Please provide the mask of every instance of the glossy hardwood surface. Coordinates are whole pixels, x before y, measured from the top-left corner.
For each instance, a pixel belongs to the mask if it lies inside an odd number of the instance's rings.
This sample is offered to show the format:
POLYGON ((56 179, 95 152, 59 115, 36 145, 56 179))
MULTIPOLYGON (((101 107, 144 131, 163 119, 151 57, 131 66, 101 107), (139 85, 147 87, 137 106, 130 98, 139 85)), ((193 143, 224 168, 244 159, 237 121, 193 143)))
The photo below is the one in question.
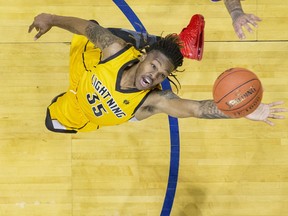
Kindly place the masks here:
MULTIPOLYGON (((34 34, 27 34, 28 27, 32 22, 34 16, 43 12, 97 19, 103 26, 132 28, 128 21, 112 1, 77 0, 72 2, 65 0, 58 1, 50 0, 33 2, 26 0, 5 1, 0 0, 0 41, 1 45, 0 72, 1 85, 0 90, 0 215, 7 216, 73 216, 160 216, 166 190, 169 171, 170 150, 168 121, 166 115, 159 115, 145 121, 104 128, 94 132, 74 135, 56 134, 47 131, 44 125, 46 108, 52 98, 58 94, 65 91, 68 85, 68 59, 71 34, 55 28, 36 42, 32 41, 34 34)), ((275 121, 276 126, 272 127, 258 122, 252 122, 245 119, 226 120, 179 119, 180 131, 180 163, 177 190, 171 215, 176 216, 253 216, 288 216, 288 139, 287 120, 275 121)), ((178 32, 186 26, 191 16, 196 13, 202 13, 206 19, 204 56, 201 62, 186 60, 183 68, 185 72, 178 75, 182 87, 179 93, 181 97, 196 99, 210 99, 213 82, 220 73, 229 68, 239 66, 251 69, 260 77, 265 89, 263 102, 283 100, 288 104, 288 42, 288 5, 286 1, 251 0, 241 2, 245 11, 260 16, 263 20, 256 31, 251 34, 246 33, 247 39, 243 41, 238 40, 232 28, 231 21, 222 2, 181 0, 175 1, 130 0, 126 1, 133 9, 151 34, 178 32)))

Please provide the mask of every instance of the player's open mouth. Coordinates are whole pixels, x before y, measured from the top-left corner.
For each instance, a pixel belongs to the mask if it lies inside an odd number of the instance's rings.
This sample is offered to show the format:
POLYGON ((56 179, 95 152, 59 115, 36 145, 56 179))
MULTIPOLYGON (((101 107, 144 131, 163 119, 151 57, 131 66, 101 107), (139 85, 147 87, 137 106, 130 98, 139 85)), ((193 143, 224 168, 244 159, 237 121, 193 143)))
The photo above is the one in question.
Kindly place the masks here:
POLYGON ((152 80, 149 76, 146 76, 142 77, 141 81, 141 85, 145 88, 152 84, 152 80))

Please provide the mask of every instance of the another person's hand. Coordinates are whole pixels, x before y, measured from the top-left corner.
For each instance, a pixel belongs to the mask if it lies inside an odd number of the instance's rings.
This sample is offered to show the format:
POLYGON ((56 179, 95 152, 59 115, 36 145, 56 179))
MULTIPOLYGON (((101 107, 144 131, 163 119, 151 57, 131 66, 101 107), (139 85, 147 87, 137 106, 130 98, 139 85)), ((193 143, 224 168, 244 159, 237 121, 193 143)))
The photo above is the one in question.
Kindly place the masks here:
POLYGON ((244 28, 250 33, 254 32, 252 31, 254 30, 250 27, 252 26, 256 28, 258 27, 257 22, 260 22, 261 20, 261 19, 253 14, 250 14, 243 13, 239 14, 232 16, 233 21, 233 25, 235 33, 236 33, 240 40, 241 39, 245 39, 246 37, 244 32, 243 29, 244 28))
POLYGON ((52 24, 52 16, 54 15, 48 14, 43 13, 38 15, 34 18, 34 19, 33 23, 29 26, 28 33, 30 33, 34 28, 39 32, 35 35, 34 40, 36 40, 51 29, 53 25, 52 24))
POLYGON ((284 112, 288 112, 288 110, 285 108, 274 108, 275 106, 284 104, 284 102, 282 101, 276 101, 278 102, 274 102, 267 104, 265 104, 261 103, 255 111, 250 114, 246 116, 247 119, 257 121, 262 121, 272 126, 275 124, 268 119, 283 119, 286 117, 282 115, 277 115, 276 113, 284 112))

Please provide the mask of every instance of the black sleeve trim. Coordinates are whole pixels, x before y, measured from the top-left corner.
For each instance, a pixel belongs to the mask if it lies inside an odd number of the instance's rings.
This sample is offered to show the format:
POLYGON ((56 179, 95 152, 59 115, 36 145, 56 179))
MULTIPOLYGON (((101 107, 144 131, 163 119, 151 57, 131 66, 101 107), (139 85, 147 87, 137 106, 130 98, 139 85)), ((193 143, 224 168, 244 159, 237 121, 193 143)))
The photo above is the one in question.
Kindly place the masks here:
POLYGON ((136 112, 141 106, 145 101, 152 91, 149 91, 143 98, 141 101, 134 110, 132 114, 132 118, 134 116, 136 112))

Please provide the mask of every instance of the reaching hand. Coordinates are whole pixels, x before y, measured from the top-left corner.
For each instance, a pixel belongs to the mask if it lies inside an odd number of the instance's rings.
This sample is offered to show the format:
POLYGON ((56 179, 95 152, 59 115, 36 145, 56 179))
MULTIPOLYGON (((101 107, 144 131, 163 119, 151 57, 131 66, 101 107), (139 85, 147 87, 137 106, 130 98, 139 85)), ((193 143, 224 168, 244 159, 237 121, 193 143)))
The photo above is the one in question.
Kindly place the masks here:
POLYGON ((256 28, 258 27, 257 22, 261 21, 262 20, 258 17, 252 14, 247 14, 243 13, 240 15, 235 19, 233 19, 233 24, 234 30, 237 35, 240 39, 244 39, 246 38, 242 28, 243 27, 250 33, 254 32, 253 31, 249 24, 250 24, 256 28))
POLYGON ((39 32, 35 35, 34 40, 36 40, 42 36, 44 34, 51 29, 53 25, 52 24, 52 16, 53 15, 49 14, 42 13, 35 17, 33 23, 29 26, 28 33, 30 33, 34 28, 39 32))
POLYGON ((283 119, 286 117, 282 115, 277 115, 273 113, 287 112, 288 110, 284 108, 272 108, 275 106, 280 105, 285 103, 282 101, 276 101, 278 102, 274 102, 267 104, 265 104, 261 103, 255 111, 245 117, 248 119, 256 121, 262 121, 272 126, 275 124, 269 120, 269 118, 276 119, 283 119))

